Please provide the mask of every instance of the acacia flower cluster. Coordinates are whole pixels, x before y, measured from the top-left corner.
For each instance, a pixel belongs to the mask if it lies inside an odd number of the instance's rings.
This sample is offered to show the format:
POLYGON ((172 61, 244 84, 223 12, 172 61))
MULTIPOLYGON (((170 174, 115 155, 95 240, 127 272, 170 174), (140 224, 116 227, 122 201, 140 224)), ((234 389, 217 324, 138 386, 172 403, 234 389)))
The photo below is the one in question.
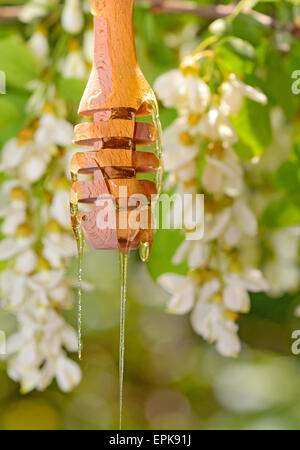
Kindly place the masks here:
MULTIPOLYGON (((67 106, 65 101, 58 96, 55 80, 41 79, 32 80, 27 87, 32 93, 26 108, 30 117, 29 123, 16 136, 5 143, 2 149, 0 162, 1 182, 1 198, 0 213, 1 225, 0 257, 1 265, 0 280, 1 306, 16 317, 17 329, 7 340, 7 364, 9 377, 20 383, 22 394, 35 389, 44 390, 55 378, 61 390, 70 391, 81 381, 81 371, 77 363, 68 357, 68 352, 77 352, 77 332, 64 320, 63 311, 71 308, 73 300, 72 288, 76 287, 76 281, 68 278, 67 274, 70 258, 77 254, 76 243, 71 231, 69 208, 69 193, 70 183, 68 172, 69 163, 74 150, 72 146, 73 126, 67 119, 67 106)), ((41 70, 47 72, 53 63, 54 48, 49 45, 48 32, 44 19, 48 14, 59 11, 61 24, 70 37, 66 56, 55 62, 59 74, 67 78, 82 78, 86 76, 93 49, 91 39, 91 30, 86 26, 84 13, 89 9, 88 3, 77 0, 67 0, 61 8, 56 0, 36 0, 26 2, 20 13, 20 21, 31 24, 35 29, 27 43, 41 70), (82 32, 81 37, 74 36, 82 32)))
POLYGON ((242 261, 240 245, 244 238, 257 236, 258 230, 257 218, 249 205, 247 188, 245 184, 243 166, 232 146, 239 140, 230 119, 231 115, 238 115, 245 97, 262 104, 267 104, 267 98, 261 91, 245 84, 232 73, 219 86, 217 92, 212 93, 210 87, 198 74, 198 67, 190 63, 191 58, 186 58, 180 69, 171 71, 159 77, 155 84, 156 93, 165 106, 176 108, 179 116, 166 130, 163 136, 165 169, 169 174, 165 185, 169 188, 175 188, 178 193, 195 193, 200 192, 205 194, 205 229, 203 239, 197 241, 183 240, 173 257, 173 263, 177 264, 187 260, 189 271, 185 276, 174 273, 165 273, 158 278, 158 282, 171 296, 167 306, 168 311, 175 314, 185 314, 191 312, 191 323, 194 330, 208 342, 215 343, 219 353, 225 356, 235 356, 239 353, 241 346, 238 334, 237 320, 240 313, 248 313, 250 306, 249 292, 267 291, 269 286, 261 271, 257 267, 249 266, 242 261))

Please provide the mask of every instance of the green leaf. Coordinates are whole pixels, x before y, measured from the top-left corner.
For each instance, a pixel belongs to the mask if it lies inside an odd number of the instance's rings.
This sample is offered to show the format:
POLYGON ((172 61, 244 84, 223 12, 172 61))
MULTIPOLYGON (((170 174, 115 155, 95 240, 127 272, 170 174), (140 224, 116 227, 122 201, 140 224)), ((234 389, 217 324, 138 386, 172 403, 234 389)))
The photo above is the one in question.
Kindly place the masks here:
POLYGON ((58 91, 61 96, 67 101, 73 102, 77 105, 79 104, 86 86, 86 80, 78 79, 72 79, 60 78, 58 82, 58 91))
POLYGON ((286 189, 291 194, 296 193, 294 194, 298 195, 300 187, 300 170, 299 163, 295 164, 295 163, 291 161, 286 161, 288 162, 283 163, 274 176, 274 182, 277 187, 286 189))
POLYGON ((263 213, 262 218, 262 224, 269 228, 276 228, 287 227, 295 225, 300 223, 300 206, 292 202, 289 196, 285 196, 280 199, 274 201, 270 203, 263 213))
POLYGON ((20 36, 16 35, 12 35, 0 40, 0 70, 5 72, 8 85, 14 86, 20 88, 25 89, 28 82, 38 77, 39 72, 36 60, 33 56, 28 47, 22 40, 20 36))
POLYGON ((244 59, 248 59, 252 60, 255 59, 255 55, 256 56, 254 47, 248 42, 242 39, 235 37, 229 37, 227 40, 228 45, 232 48, 233 51, 244 59))
POLYGON ((270 32, 269 28, 259 22, 254 18, 248 14, 241 14, 232 21, 225 18, 223 19, 218 19, 210 24, 209 30, 214 34, 222 36, 234 36, 250 43, 253 45, 258 46, 263 38, 264 35, 270 32))
POLYGON ((257 46, 260 44, 264 34, 269 32, 269 28, 265 26, 258 22, 251 16, 247 14, 240 14, 231 24, 232 35, 236 37, 240 38, 249 42, 253 45, 257 46))
POLYGON ((177 249, 184 238, 184 234, 179 230, 166 230, 162 229, 156 231, 151 255, 151 259, 147 265, 152 276, 155 279, 162 274, 167 272, 171 272, 179 274, 186 274, 188 270, 187 263, 182 263, 177 265, 173 265, 171 261, 177 249))
POLYGON ((216 60, 220 67, 224 70, 229 73, 234 73, 242 78, 246 75, 252 73, 254 69, 254 54, 250 51, 251 45, 240 39, 236 38, 229 38, 224 41, 215 47, 216 60), (240 45, 242 41, 244 44, 240 45))
POLYGON ((7 140, 16 135, 19 130, 25 125, 27 119, 25 111, 25 107, 27 100, 27 96, 15 95, 8 94, 6 95, 1 95, 0 98, 0 146, 2 146, 7 140))
POLYGON ((231 116, 231 120, 239 137, 240 141, 235 147, 236 151, 242 159, 249 159, 253 157, 262 155, 271 142, 272 134, 268 107, 264 106, 249 99, 245 99, 243 106, 238 116, 231 116))
POLYGON ((293 95, 291 87, 292 83, 291 73, 286 68, 286 62, 282 54, 274 50, 271 50, 266 57, 266 63, 265 67, 267 72, 265 82, 263 89, 272 104, 277 104, 281 106, 286 116, 290 118, 295 111, 296 96, 293 95))

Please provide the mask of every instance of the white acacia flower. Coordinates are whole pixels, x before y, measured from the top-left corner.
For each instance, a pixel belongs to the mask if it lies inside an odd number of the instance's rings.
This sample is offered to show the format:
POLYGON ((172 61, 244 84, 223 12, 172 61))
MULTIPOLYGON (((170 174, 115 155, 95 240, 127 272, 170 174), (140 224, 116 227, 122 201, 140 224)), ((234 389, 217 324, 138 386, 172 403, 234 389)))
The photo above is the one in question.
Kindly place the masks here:
POLYGON ((269 294, 276 297, 282 295, 286 292, 295 293, 299 289, 300 281, 300 271, 299 267, 297 263, 288 263, 283 260, 277 259, 266 262, 263 269, 264 270, 264 274, 270 286, 269 294))
POLYGON ((232 144, 237 142, 238 138, 236 133, 230 121, 226 115, 222 113, 219 107, 213 104, 209 110, 191 130, 191 134, 195 135, 199 134, 213 141, 222 141, 223 143, 232 144))
POLYGON ((71 225, 70 218, 69 191, 61 190, 57 190, 55 193, 50 209, 50 213, 51 217, 57 221, 62 227, 66 229, 70 229, 71 225))
POLYGON ((43 244, 44 246, 43 251, 43 255, 49 262, 52 268, 58 269, 63 267, 63 264, 65 259, 76 255, 77 253, 76 243, 73 237, 65 233, 49 233, 43 240, 43 244))
POLYGON ((14 138, 6 143, 3 147, 0 167, 0 171, 4 171, 18 176, 19 179, 25 183, 32 183, 40 179, 45 172, 48 164, 52 156, 46 151, 41 151, 33 141, 28 142, 23 145, 19 145, 18 140, 14 138))
POLYGON ((216 347, 217 351, 222 355, 226 357, 236 357, 240 353, 241 349, 241 345, 240 340, 237 333, 238 331, 238 326, 235 322, 228 320, 224 320, 224 321, 216 324, 216 330, 218 338, 217 337, 216 347))
POLYGON ((200 290, 199 296, 191 315, 191 320, 192 326, 196 333, 202 336, 206 340, 213 342, 217 339, 217 336, 215 328, 215 323, 221 319, 222 310, 219 304, 215 302, 211 302, 210 300, 213 295, 219 291, 221 286, 219 281, 215 278, 203 284, 200 290))
POLYGON ((219 239, 229 247, 234 247, 239 243, 243 236, 254 236, 257 232, 257 219, 242 197, 235 200, 232 206, 227 207, 215 214, 207 213, 205 217, 205 222, 204 241, 211 241, 215 239, 219 239))
MULTIPOLYGON (((19 349, 17 344, 17 340, 15 337, 15 348, 18 348, 18 351, 15 356, 11 358, 8 362, 8 373, 11 378, 15 381, 20 382, 20 389, 22 394, 28 393, 34 389, 38 383, 40 375, 39 371, 39 367, 43 361, 43 357, 38 348, 37 344, 33 340, 21 341, 21 335, 19 335, 19 349)), ((10 344, 8 340, 8 350, 10 346, 10 344)))
POLYGON ((175 69, 160 76, 154 83, 154 89, 162 102, 167 107, 173 107, 179 110, 179 112, 184 114, 189 113, 200 114, 205 111, 209 103, 211 95, 210 94, 210 90, 206 83, 197 76, 191 75, 184 76, 180 70, 175 69))
POLYGON ((56 376, 57 382, 61 390, 65 392, 69 392, 80 383, 81 379, 81 371, 78 365, 73 361, 65 356, 61 356, 57 361, 56 366, 56 376))
POLYGON ((163 151, 164 166, 167 171, 175 171, 183 169, 194 160, 198 153, 198 145, 195 144, 187 132, 188 126, 185 118, 177 118, 164 132, 163 137, 164 153, 163 151))
POLYGON ((73 134, 73 128, 71 124, 67 121, 56 116, 50 113, 42 114, 41 120, 40 118, 39 126, 35 134, 34 139, 37 145, 41 148, 50 147, 51 145, 68 146, 72 144, 73 134))
POLYGON ((1 230, 4 235, 13 235, 16 233, 17 227, 21 224, 25 222, 27 205, 24 201, 20 200, 15 200, 5 207, 0 208, 0 218, 3 218, 2 227, 1 225, 1 230))
POLYGON ((0 216, 3 220, 2 223, 1 230, 4 235, 14 235, 16 232, 18 226, 26 222, 27 198, 28 192, 25 186, 20 183, 17 179, 12 179, 2 183, 0 193, 0 216))
POLYGON ((204 228, 204 206, 203 197, 197 194, 196 187, 192 184, 189 189, 177 182, 177 191, 173 197, 168 217, 171 229, 184 229, 186 234, 186 239, 191 240, 199 239, 203 236, 204 228))
POLYGON ((90 30, 85 31, 83 38, 83 53, 86 61, 91 64, 93 63, 94 53, 94 34, 93 29, 88 29, 90 30))
POLYGON ((80 0, 66 0, 63 10, 61 19, 63 28, 70 34, 76 34, 80 33, 83 27, 84 23, 84 19, 82 10, 80 0))
POLYGON ((167 312, 175 314, 185 314, 191 310, 193 306, 195 298, 195 294, 196 286, 191 278, 173 273, 167 273, 160 275, 157 281, 159 285, 169 293, 171 297, 167 305, 167 312))
POLYGON ((43 17, 47 14, 49 6, 53 6, 58 2, 55 0, 30 0, 23 6, 19 15, 19 19, 23 22, 28 23, 32 22, 34 20, 39 19, 43 17))
POLYGON ((27 251, 31 246, 34 241, 34 236, 28 237, 8 237, 0 241, 0 261, 8 260, 27 251))
POLYGON ((48 39, 46 35, 41 31, 37 29, 32 35, 28 42, 28 44, 32 52, 40 63, 44 66, 46 64, 49 52, 49 48, 48 39))
POLYGON ((250 298, 248 292, 257 292, 268 291, 269 285, 262 275, 261 271, 252 268, 244 269, 244 270, 241 274, 229 273, 225 274, 224 277, 225 287, 223 293, 223 300, 224 304, 227 309, 239 312, 246 313, 250 310, 250 298))
POLYGON ((180 245, 176 251, 172 259, 172 264, 179 264, 188 259, 188 266, 190 270, 193 270, 201 267, 205 267, 209 260, 210 252, 210 246, 203 240, 184 240, 180 245))
POLYGON ((24 311, 19 314, 20 330, 9 338, 7 343, 8 363, 8 371, 10 376, 16 381, 21 382, 21 392, 26 393, 36 388, 42 390, 48 386, 55 376, 61 389, 65 391, 69 391, 79 383, 81 378, 81 373, 77 364, 68 359, 65 354, 63 347, 70 351, 75 351, 77 347, 77 339, 75 331, 51 308, 37 308, 34 310, 24 311))
POLYGON ((236 154, 231 148, 228 147, 223 149, 220 155, 211 154, 207 153, 206 158, 206 163, 202 178, 203 187, 209 192, 215 194, 225 193, 230 196, 236 196, 240 193, 243 186, 243 171, 236 154))
POLYGON ((234 74, 230 74, 228 82, 224 82, 221 86, 222 97, 221 98, 220 109, 224 115, 234 114, 237 115, 240 110, 242 105, 243 97, 246 97, 264 105, 267 103, 267 97, 261 91, 243 83, 242 81, 238 80, 234 74))
POLYGON ((297 262, 298 256, 298 250, 300 237, 300 233, 299 228, 293 227, 288 227, 290 228, 280 229, 275 231, 271 233, 270 239, 272 247, 276 257, 280 258, 286 262, 294 263, 297 262))
POLYGON ((221 236, 224 231, 230 220, 231 214, 231 209, 232 208, 228 207, 215 214, 207 213, 205 215, 205 223, 204 240, 208 242, 216 239, 221 236))
POLYGON ((15 265, 14 267, 17 272, 22 274, 27 275, 31 273, 36 269, 37 261, 37 256, 35 252, 32 248, 28 248, 28 249, 24 251, 18 255, 17 256, 15 260, 15 265))
POLYGON ((26 112, 31 114, 35 114, 40 113, 45 103, 48 96, 47 90, 47 86, 45 82, 46 81, 36 79, 29 82, 26 84, 27 89, 31 91, 31 95, 26 105, 26 112))
POLYGON ((249 236, 254 236, 257 234, 257 230, 258 226, 256 217, 243 198, 237 198, 230 209, 231 213, 230 219, 225 230, 223 231, 222 239, 227 246, 232 247, 236 246, 244 235, 249 236))
POLYGON ((51 159, 51 155, 47 152, 43 152, 32 143, 28 150, 30 150, 26 154, 23 161, 21 166, 19 167, 18 174, 20 178, 26 182, 33 183, 41 178, 44 174, 51 159))
POLYGON ((44 270, 33 275, 27 279, 27 286, 31 289, 33 297, 36 300, 37 304, 44 305, 49 305, 49 301, 53 302, 61 307, 67 308, 71 306, 72 300, 72 295, 65 277, 66 274, 64 270, 48 270, 44 270))
POLYGON ((85 63, 82 52, 81 50, 73 50, 68 53, 60 63, 60 69, 62 74, 64 78, 68 78, 83 79, 86 77, 87 73, 86 63, 85 63))
POLYGON ((2 149, 1 157, 0 170, 2 172, 10 172, 11 169, 15 169, 21 162, 28 147, 28 143, 24 145, 19 145, 17 138, 12 138, 5 143, 2 149))
POLYGON ((236 356, 240 351, 241 345, 237 333, 238 327, 235 322, 226 318, 224 306, 211 300, 212 296, 220 290, 220 283, 217 279, 213 279, 203 285, 200 291, 199 297, 191 316, 191 320, 192 326, 196 333, 200 335, 211 343, 216 342, 216 348, 221 355, 228 357, 236 356))
POLYGON ((10 311, 14 311, 18 308, 23 304, 26 297, 29 293, 29 291, 26 285, 26 277, 22 274, 16 274, 12 269, 7 269, 0 272, 0 285, 1 301, 2 307, 10 311))

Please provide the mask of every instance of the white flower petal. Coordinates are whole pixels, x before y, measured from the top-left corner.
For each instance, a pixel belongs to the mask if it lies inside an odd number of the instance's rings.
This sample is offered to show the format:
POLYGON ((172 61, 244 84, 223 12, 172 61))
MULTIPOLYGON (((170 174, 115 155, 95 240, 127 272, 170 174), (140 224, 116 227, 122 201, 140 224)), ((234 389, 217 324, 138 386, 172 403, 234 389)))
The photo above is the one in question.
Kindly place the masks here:
POLYGON ((28 44, 32 52, 40 62, 45 62, 48 55, 49 50, 49 46, 47 37, 42 33, 38 31, 36 31, 31 37, 28 42, 28 44))
POLYGON ((246 289, 252 292, 257 292, 268 291, 269 287, 268 283, 267 282, 263 276, 262 272, 259 270, 251 268, 247 268, 249 269, 245 269, 241 277, 241 278, 246 289))
POLYGON ((19 254, 16 259, 15 265, 15 269, 20 273, 27 275, 34 271, 37 261, 37 256, 35 252, 31 249, 27 249, 27 250, 19 254))
POLYGON ((81 371, 79 367, 75 362, 68 358, 62 356, 57 359, 56 365, 56 376, 57 382, 60 388, 64 392, 69 392, 78 385, 81 380, 81 371))
POLYGON ((83 15, 81 8, 80 0, 66 0, 61 19, 63 28, 68 32, 72 34, 76 34, 80 33, 82 29, 84 24, 84 20, 83 15))
POLYGON ((184 240, 177 249, 172 259, 172 263, 175 264, 179 264, 181 263, 187 258, 191 248, 192 242, 193 241, 188 241, 184 240))
POLYGON ((243 232, 250 236, 254 236, 257 232, 257 220, 254 214, 243 200, 239 199, 234 204, 233 209, 234 217, 235 221, 243 232))
POLYGON ((51 217, 57 221, 60 225, 66 229, 69 229, 71 226, 70 217, 69 194, 67 191, 62 191, 60 190, 55 193, 50 210, 51 217))
POLYGON ((237 334, 237 325, 232 322, 227 321, 224 323, 220 323, 216 324, 217 336, 218 334, 217 341, 217 345, 216 343, 217 350, 220 354, 226 357, 236 357, 241 349, 241 344, 239 338, 237 334))
POLYGON ((205 244, 203 241, 199 240, 200 241, 189 241, 193 243, 191 250, 189 254, 188 261, 189 268, 192 270, 198 268, 200 268, 205 265, 208 261, 210 253, 210 249, 209 245, 205 244))
POLYGON ((205 232, 204 236, 206 242, 207 241, 213 240, 220 236, 229 222, 229 221, 231 217, 231 208, 225 208, 224 210, 214 216, 208 225, 209 226, 205 226, 205 232))
POLYGON ((157 280, 158 284, 169 293, 172 294, 176 293, 177 291, 181 289, 186 285, 187 281, 187 277, 182 275, 180 275, 173 273, 165 273, 161 275, 160 275, 157 280))
POLYGON ((238 277, 232 274, 229 280, 227 277, 227 283, 225 288, 223 292, 223 299, 224 305, 227 309, 239 312, 245 313, 249 312, 250 308, 250 298, 248 293, 245 287, 241 283, 238 277))
POLYGON ((185 314, 189 312, 192 308, 194 303, 195 293, 195 287, 192 281, 188 280, 186 284, 172 296, 167 305, 166 311, 173 314, 185 314))
POLYGON ((19 146, 16 138, 14 138, 7 141, 4 145, 2 149, 1 158, 0 170, 3 171, 15 168, 19 165, 26 151, 26 146, 19 146))

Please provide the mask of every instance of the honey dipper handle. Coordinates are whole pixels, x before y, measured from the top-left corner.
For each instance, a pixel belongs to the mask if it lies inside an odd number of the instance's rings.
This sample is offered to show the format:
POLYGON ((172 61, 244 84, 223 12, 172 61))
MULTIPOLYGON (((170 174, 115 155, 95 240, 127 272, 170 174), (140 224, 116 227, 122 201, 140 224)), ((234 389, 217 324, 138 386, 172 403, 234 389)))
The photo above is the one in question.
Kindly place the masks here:
POLYGON ((79 109, 79 113, 83 115, 92 115, 98 110, 102 110, 114 108, 130 108, 138 110, 149 92, 151 90, 141 71, 137 61, 134 37, 133 22, 133 14, 134 0, 92 0, 91 9, 94 16, 95 45, 93 70, 84 96, 79 109))

